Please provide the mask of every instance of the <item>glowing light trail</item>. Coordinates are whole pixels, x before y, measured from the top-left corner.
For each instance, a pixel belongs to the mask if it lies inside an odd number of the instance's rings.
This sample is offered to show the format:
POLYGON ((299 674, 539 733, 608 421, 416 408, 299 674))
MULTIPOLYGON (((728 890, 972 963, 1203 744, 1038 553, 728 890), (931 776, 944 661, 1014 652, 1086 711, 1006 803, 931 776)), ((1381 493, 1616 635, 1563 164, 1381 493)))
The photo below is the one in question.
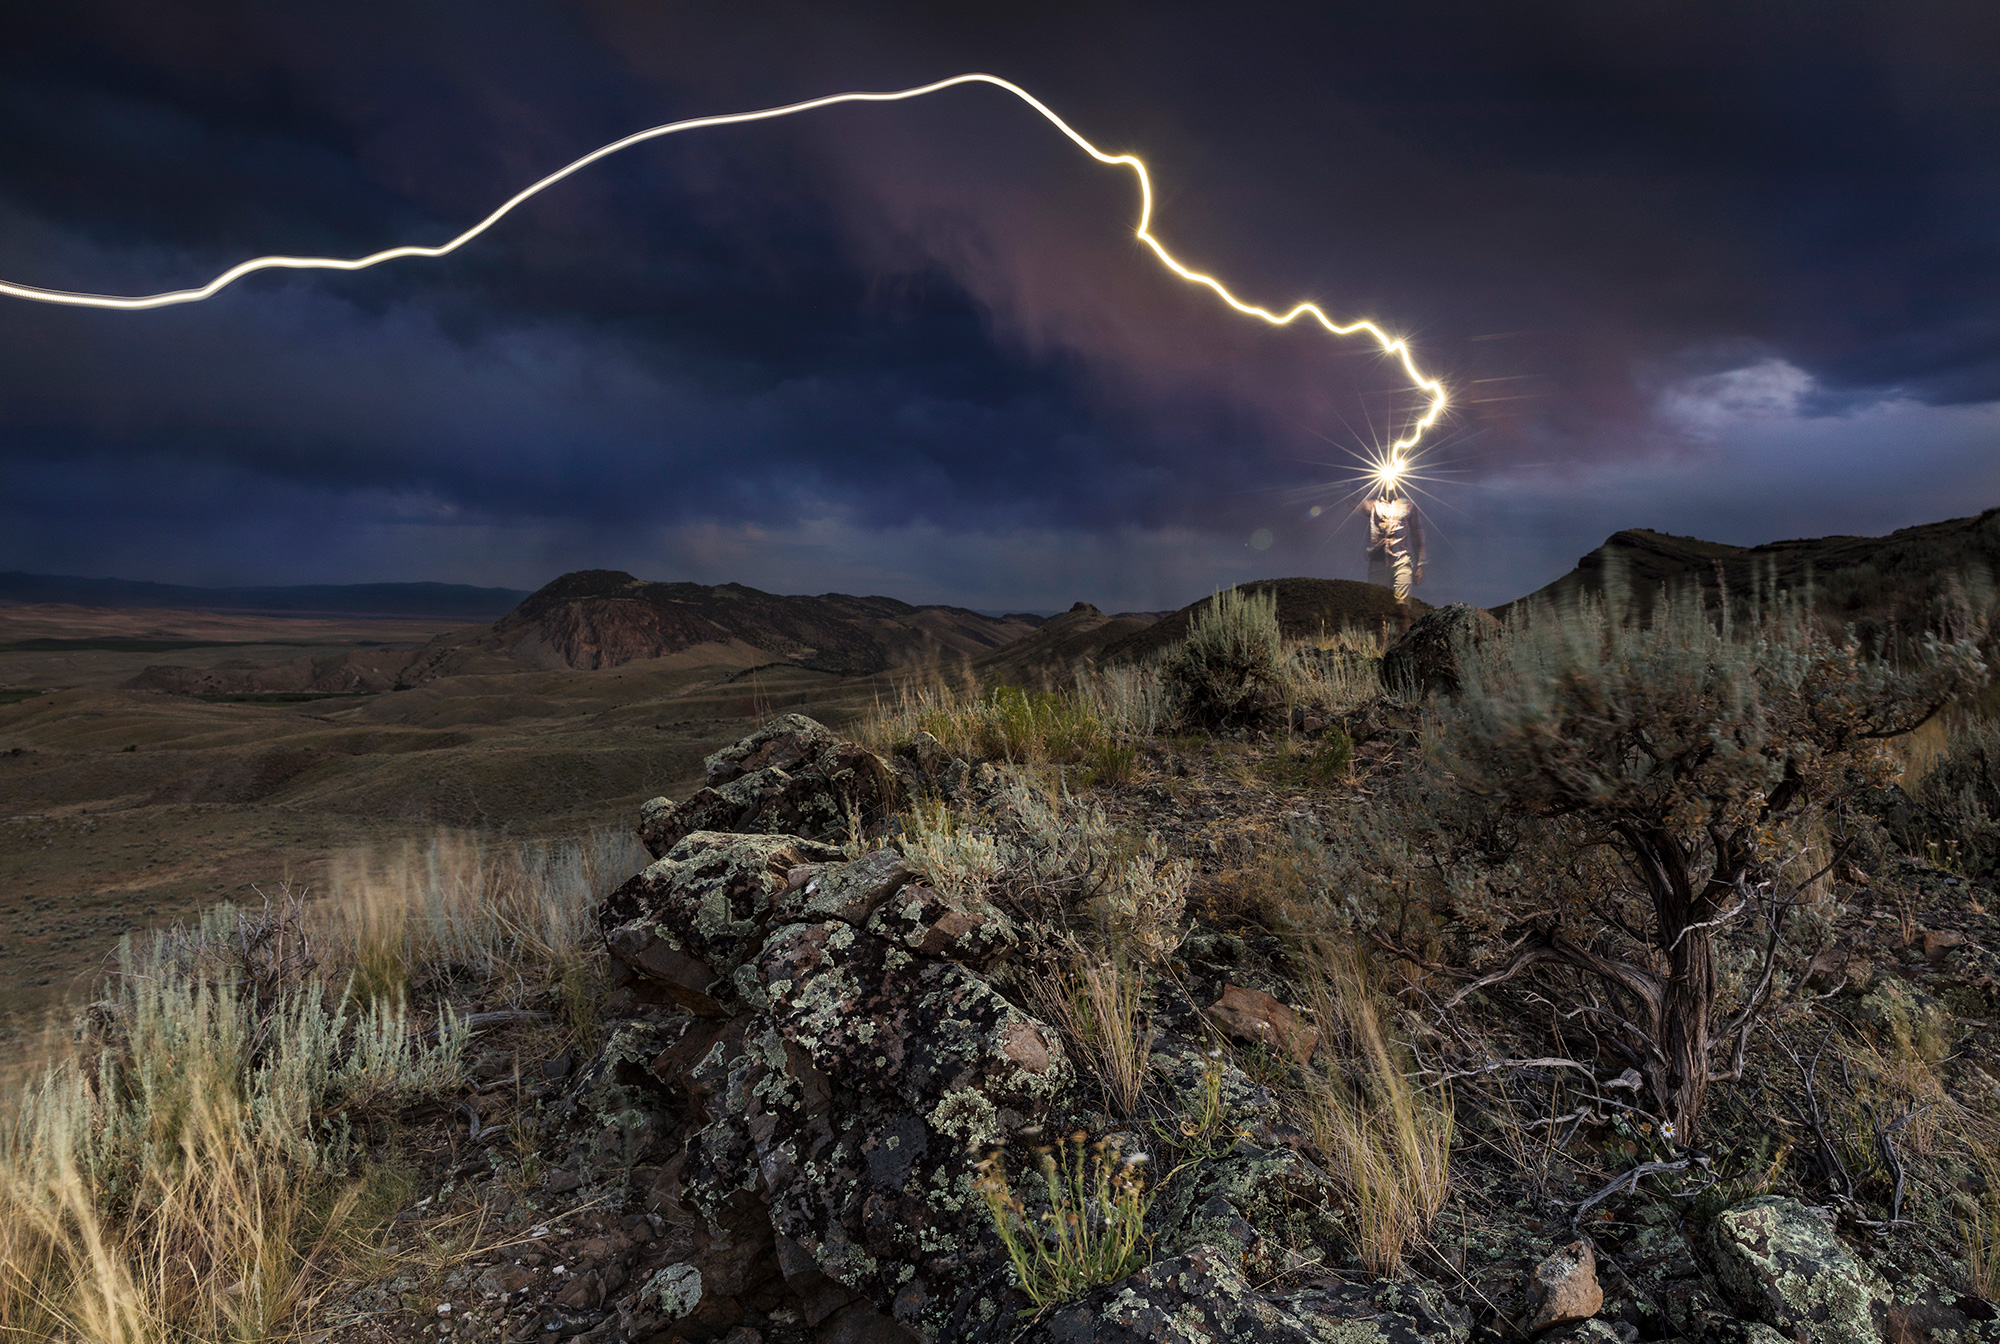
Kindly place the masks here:
POLYGON ((1164 266, 1185 281, 1208 288, 1233 310, 1284 327, 1308 315, 1332 335, 1344 337, 1363 332, 1374 339, 1384 354, 1397 358, 1412 385, 1429 395, 1429 406, 1405 437, 1390 445, 1391 453, 1414 445, 1442 414, 1448 401, 1443 384, 1421 372, 1405 339, 1393 338, 1371 319, 1339 324, 1316 304, 1302 301, 1280 314, 1236 298, 1218 279, 1185 266, 1150 232, 1154 202, 1149 172, 1135 155, 1104 153, 1026 89, 1004 78, 982 73, 970 73, 899 91, 842 93, 756 111, 690 119, 642 130, 589 153, 521 190, 468 230, 438 247, 401 246, 350 259, 272 255, 240 262, 200 287, 144 296, 118 296, 60 291, 0 281, 0 295, 45 303, 119 310, 149 309, 205 300, 246 275, 269 269, 356 271, 401 258, 438 258, 451 254, 486 232, 525 201, 603 158, 644 142, 685 131, 768 120, 849 102, 894 102, 922 97, 965 84, 985 84, 1000 88, 1026 103, 1100 164, 1129 167, 1138 179, 1142 201, 1136 234, 1164 266))

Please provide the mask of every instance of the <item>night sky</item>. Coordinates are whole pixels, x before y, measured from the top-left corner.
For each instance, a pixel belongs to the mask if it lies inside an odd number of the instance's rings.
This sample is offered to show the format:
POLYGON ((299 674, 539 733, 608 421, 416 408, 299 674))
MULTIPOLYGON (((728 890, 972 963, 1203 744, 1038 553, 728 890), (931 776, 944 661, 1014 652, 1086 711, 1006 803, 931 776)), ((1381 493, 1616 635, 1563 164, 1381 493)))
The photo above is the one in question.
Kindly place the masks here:
MULTIPOLYGON (((1456 402, 1430 446, 1428 600, 1505 601, 1550 580, 1615 529, 1640 526, 1734 542, 1886 530, 2000 505, 2000 18, 1992 4, 1557 4, 795 6, 627 4, 186 5, 137 1, 10 6, 0 54, 0 279, 129 294, 187 286, 260 252, 351 254, 451 237, 527 182, 614 137, 676 119, 983 70, 1020 81, 1105 149, 1138 153, 1155 173, 1161 238, 1250 299, 1371 316, 1410 338, 1456 402)), ((1371 346, 1246 322, 1167 274, 1130 236, 1137 203, 1130 175, 1094 164, 1011 96, 979 89, 674 137, 626 152, 539 198, 462 253, 355 273, 261 274, 199 305, 125 314, 0 301, 0 568, 213 584, 435 580, 528 587, 584 566, 790 592, 852 591, 997 609, 1172 607, 1251 576, 1362 577, 1365 528, 1350 510, 1355 458, 1403 428, 1419 402, 1371 346)))

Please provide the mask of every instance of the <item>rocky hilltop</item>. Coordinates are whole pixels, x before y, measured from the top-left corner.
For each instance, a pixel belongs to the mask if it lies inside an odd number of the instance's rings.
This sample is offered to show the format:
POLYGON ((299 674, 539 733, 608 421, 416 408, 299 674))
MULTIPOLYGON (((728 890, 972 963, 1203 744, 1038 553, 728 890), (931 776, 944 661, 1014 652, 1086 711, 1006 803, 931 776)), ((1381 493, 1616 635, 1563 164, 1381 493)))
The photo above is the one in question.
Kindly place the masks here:
POLYGON ((1830 615, 1868 630, 1921 627, 1936 611, 1951 582, 2000 571, 2000 508, 1975 515, 1902 529, 1881 537, 1836 536, 1778 541, 1747 548, 1642 529, 1621 530, 1578 561, 1575 569, 1517 602, 1569 606, 1585 595, 1603 594, 1608 577, 1616 573, 1633 596, 1643 602, 1662 587, 1698 582, 1712 589, 1719 579, 1733 592, 1746 595, 1756 586, 1802 593, 1811 586, 1816 604, 1830 615))
MULTIPOLYGON (((1971 1344, 1997 1338, 1993 1305, 1955 1286, 1921 1238, 1849 1238, 1853 1217, 1772 1187, 1785 1160, 1760 1147, 1749 1174, 1723 1178, 1724 1157, 1660 1142, 1606 1096, 1637 1076, 1606 1065, 1586 1107, 1557 1115, 1565 1147, 1511 1152, 1478 1082, 1466 1082, 1452 1177, 1461 1209, 1393 1274, 1365 1262, 1369 1210, 1281 1099, 1310 1061, 1333 1050, 1337 1013, 1306 1014, 1296 949, 1210 901, 1146 991, 1149 1114, 1115 1115, 1092 1039, 1044 990, 1079 946, 1047 907, 941 881, 908 841, 870 840, 915 796, 986 814, 1019 806, 1019 779, 991 762, 954 759, 923 738, 881 756, 794 714, 709 757, 706 786, 645 805, 637 829, 656 861, 611 893, 596 910, 613 968, 606 1044, 543 1097, 563 1163, 525 1200, 492 1176, 462 1194, 531 1238, 503 1267, 463 1271, 444 1292, 459 1323, 590 1342, 720 1340, 728 1344, 1316 1344, 1462 1344, 1525 1337, 1560 1344, 1687 1340, 1878 1344, 1971 1344), (1082 1135, 1093 1153, 1150 1163, 1144 1256, 1129 1272, 1060 1304, 1030 1301, 988 1210, 998 1178, 1082 1135), (1659 1194, 1638 1187, 1649 1172, 1689 1173, 1659 1194), (1578 1130, 1601 1133, 1604 1155, 1588 1156, 1578 1130)), ((1948 997, 1973 1033, 1953 1087, 1986 1084, 1996 924, 1961 879, 1905 863, 1882 880, 1933 926, 1913 953, 1906 932, 1850 915, 1839 921, 1842 956, 1825 971, 1863 1032, 1885 1042, 1948 997)), ((1148 824, 1219 882, 1254 881, 1256 858, 1298 804, 1155 746, 1176 785, 1103 802, 1121 824, 1148 824)), ((1434 1030, 1426 1037, 1461 1079, 1585 1066, 1516 1056, 1491 1065, 1434 1030)), ((1402 728, 1372 711, 1347 718, 1360 752, 1378 764, 1394 757, 1402 728)), ((1509 1015, 1468 1005, 1454 1030, 1505 1036, 1509 1015)), ((344 1313, 399 1313, 394 1295, 370 1288, 341 1306, 344 1313)))

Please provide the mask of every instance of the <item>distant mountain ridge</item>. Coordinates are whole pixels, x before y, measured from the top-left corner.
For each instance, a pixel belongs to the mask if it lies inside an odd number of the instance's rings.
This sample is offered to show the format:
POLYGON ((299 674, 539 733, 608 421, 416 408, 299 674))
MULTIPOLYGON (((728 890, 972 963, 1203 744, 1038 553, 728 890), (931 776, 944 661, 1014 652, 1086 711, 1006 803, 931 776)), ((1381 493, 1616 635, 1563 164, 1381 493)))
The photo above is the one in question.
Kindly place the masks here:
POLYGON ((86 607, 248 612, 288 614, 401 616, 477 622, 497 619, 531 595, 523 590, 426 582, 214 588, 128 580, 0 571, 0 605, 61 604, 86 607))
POLYGON ((1079 663, 1097 661, 1107 648, 1169 616, 1172 612, 1126 612, 1108 616, 1092 604, 1079 601, 1069 610, 1044 621, 1036 631, 977 662, 974 669, 987 680, 1033 685, 1058 681, 1070 675, 1079 663))
POLYGON ((939 660, 976 660, 1033 632, 1043 621, 1022 614, 996 618, 955 606, 916 606, 886 597, 837 594, 780 596, 733 583, 716 586, 641 580, 621 570, 588 570, 563 575, 525 598, 517 608, 484 629, 441 638, 415 660, 405 677, 418 682, 472 667, 477 654, 500 655, 535 666, 593 671, 632 661, 682 654, 704 646, 762 652, 767 662, 784 662, 841 675, 862 675, 939 660))

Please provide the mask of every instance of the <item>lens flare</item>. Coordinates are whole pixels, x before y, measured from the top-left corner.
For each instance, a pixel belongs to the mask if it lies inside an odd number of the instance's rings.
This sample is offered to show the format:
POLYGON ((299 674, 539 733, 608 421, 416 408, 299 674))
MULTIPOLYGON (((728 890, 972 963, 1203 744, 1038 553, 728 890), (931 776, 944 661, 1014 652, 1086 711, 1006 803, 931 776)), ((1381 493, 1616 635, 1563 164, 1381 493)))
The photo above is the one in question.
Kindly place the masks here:
POLYGON ((437 246, 399 246, 354 258, 262 256, 239 263, 199 287, 141 296, 120 296, 62 291, 0 281, 0 295, 44 303, 117 310, 150 309, 206 300, 248 274, 270 269, 357 271, 402 258, 437 258, 449 255, 485 233, 524 202, 596 162, 635 145, 680 132, 774 119, 845 103, 895 102, 928 96, 960 85, 983 84, 999 88, 1024 102, 1098 163, 1131 169, 1139 186, 1140 208, 1135 235, 1167 269, 1186 282, 1205 287, 1236 312, 1282 327, 1308 316, 1333 336, 1365 335, 1400 365, 1411 386, 1429 398, 1426 410, 1389 451, 1412 447, 1439 420, 1448 403, 1444 385, 1420 369, 1406 340, 1393 337, 1371 319, 1339 323, 1313 302, 1300 301, 1281 313, 1241 300, 1217 279, 1182 264, 1151 231, 1154 206, 1153 186, 1145 165, 1133 154, 1106 154, 1025 89, 997 75, 970 73, 907 89, 883 92, 847 92, 755 111, 695 118, 645 129, 601 147, 522 189, 465 232, 437 246))

